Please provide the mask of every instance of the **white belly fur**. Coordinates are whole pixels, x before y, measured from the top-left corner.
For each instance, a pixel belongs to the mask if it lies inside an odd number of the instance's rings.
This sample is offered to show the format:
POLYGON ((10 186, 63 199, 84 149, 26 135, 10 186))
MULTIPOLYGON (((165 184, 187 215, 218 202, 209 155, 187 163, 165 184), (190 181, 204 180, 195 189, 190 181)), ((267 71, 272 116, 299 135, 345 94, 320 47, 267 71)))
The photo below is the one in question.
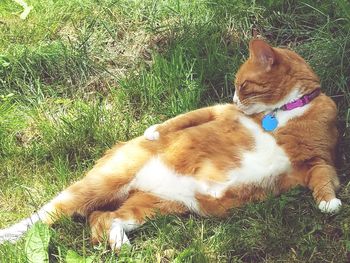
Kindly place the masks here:
POLYGON ((240 121, 252 134, 255 141, 255 146, 254 150, 244 152, 242 157, 242 162, 240 167, 229 171, 227 175, 228 180, 224 183, 209 181, 198 180, 191 176, 180 174, 166 165, 159 156, 154 157, 148 161, 136 175, 129 185, 130 189, 136 189, 154 194, 166 200, 177 201, 181 202, 195 212, 200 212, 198 203, 195 197, 197 193, 211 196, 219 199, 229 188, 243 184, 258 184, 264 182, 272 182, 278 176, 284 173, 288 173, 291 168, 291 164, 288 157, 285 153, 282 148, 278 146, 273 137, 262 130, 262 128, 249 118, 241 116, 240 121))

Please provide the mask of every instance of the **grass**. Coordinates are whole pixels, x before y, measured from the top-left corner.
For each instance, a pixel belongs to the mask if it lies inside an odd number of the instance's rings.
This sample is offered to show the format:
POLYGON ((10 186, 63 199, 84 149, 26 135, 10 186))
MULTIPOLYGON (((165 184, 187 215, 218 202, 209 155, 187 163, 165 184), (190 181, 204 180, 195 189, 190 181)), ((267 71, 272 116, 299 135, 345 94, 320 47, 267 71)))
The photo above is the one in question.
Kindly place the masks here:
MULTIPOLYGON (((336 101, 339 109, 340 143, 338 149, 338 171, 342 186, 339 193, 344 205, 338 215, 325 215, 318 211, 308 190, 296 189, 279 197, 271 197, 267 201, 232 210, 229 217, 224 219, 211 218, 159 216, 131 234, 132 247, 124 249, 118 257, 119 262, 348 262, 350 258, 350 149, 350 61, 350 5, 347 0, 333 1, 279 1, 269 0, 254 2, 237 0, 197 1, 166 0, 162 1, 116 0, 28 1, 34 8, 25 21, 19 19, 21 8, 10 0, 2 0, 0 7, 0 229, 28 215, 72 182, 81 177, 105 151, 117 141, 124 141, 141 134, 149 125, 195 108, 220 102, 231 102, 234 75, 239 66, 247 58, 247 45, 253 24, 274 45, 287 46, 300 53, 313 67, 321 78, 323 90, 336 101)), ((97 262, 113 262, 116 258, 105 244, 93 248, 89 242, 89 231, 84 220, 73 221, 66 218, 50 229, 50 262, 65 262, 67 255, 73 251, 86 258, 91 257, 97 262)), ((0 245, 0 262, 27 262, 23 240, 15 245, 0 245)))

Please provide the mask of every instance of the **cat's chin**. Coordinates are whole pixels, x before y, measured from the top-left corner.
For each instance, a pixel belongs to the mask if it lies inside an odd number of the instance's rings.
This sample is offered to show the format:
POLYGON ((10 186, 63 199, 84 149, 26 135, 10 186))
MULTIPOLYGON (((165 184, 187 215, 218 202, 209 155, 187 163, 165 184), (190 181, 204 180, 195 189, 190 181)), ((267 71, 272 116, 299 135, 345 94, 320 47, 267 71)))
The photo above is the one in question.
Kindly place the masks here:
POLYGON ((271 107, 263 103, 259 102, 249 105, 243 105, 240 100, 237 94, 237 92, 236 91, 233 98, 233 102, 237 107, 240 111, 246 115, 250 115, 259 114, 259 113, 268 111, 271 107))

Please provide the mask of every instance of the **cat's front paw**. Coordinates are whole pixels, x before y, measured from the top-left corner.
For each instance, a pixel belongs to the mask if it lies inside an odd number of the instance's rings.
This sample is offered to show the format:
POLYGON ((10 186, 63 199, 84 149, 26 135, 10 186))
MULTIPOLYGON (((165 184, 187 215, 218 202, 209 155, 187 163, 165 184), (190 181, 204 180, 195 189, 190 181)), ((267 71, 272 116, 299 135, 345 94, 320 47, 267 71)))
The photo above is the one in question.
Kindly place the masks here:
POLYGON ((144 137, 149 140, 154 141, 154 140, 158 140, 160 135, 158 131, 157 130, 157 126, 158 128, 159 124, 154 124, 156 125, 153 125, 146 129, 144 133, 144 137))
POLYGON ((321 211, 327 213, 334 213, 339 211, 341 207, 342 204, 340 199, 336 198, 334 198, 328 201, 324 201, 324 200, 320 202, 318 206, 321 211))

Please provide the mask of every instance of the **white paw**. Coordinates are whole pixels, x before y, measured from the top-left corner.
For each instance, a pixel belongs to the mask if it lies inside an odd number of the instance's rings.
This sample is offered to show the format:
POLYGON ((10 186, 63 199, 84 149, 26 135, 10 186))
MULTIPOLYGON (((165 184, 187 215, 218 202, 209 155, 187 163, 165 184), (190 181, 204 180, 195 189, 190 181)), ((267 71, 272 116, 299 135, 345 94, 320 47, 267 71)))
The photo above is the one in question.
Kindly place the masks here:
POLYGON ((338 211, 341 207, 342 204, 340 199, 336 198, 331 199, 333 200, 327 201, 321 201, 318 206, 321 211, 327 213, 334 213, 338 211))
POLYGON ((18 223, 8 228, 0 230, 0 244, 1 244, 7 241, 13 243, 14 243, 20 239, 28 229, 28 224, 18 223))
POLYGON ((0 230, 0 244, 3 244, 5 242, 15 243, 16 242, 21 238, 22 234, 23 233, 16 233, 6 232, 2 232, 5 230, 0 230))
POLYGON ((121 223, 117 221, 113 221, 112 224, 109 235, 109 242, 112 250, 119 251, 124 244, 130 245, 130 242, 125 232, 121 223))
POLYGON ((157 132, 157 128, 158 124, 154 124, 156 125, 153 125, 146 129, 144 133, 144 137, 149 140, 153 141, 154 140, 158 140, 160 135, 158 131, 157 132))

